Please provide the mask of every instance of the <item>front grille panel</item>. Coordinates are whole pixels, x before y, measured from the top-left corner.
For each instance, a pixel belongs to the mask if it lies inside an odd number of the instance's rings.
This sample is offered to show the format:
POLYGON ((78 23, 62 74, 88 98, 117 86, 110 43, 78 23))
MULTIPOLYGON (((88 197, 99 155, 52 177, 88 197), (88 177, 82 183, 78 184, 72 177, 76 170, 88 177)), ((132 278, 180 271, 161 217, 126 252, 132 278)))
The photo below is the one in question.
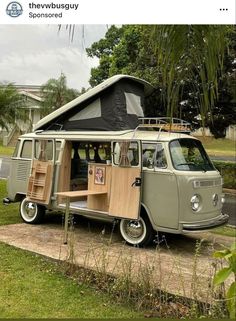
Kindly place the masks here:
POLYGON ((204 180, 198 181, 200 180, 193 181, 193 186, 194 188, 209 187, 221 186, 223 183, 221 178, 216 178, 218 179, 210 180, 204 180))

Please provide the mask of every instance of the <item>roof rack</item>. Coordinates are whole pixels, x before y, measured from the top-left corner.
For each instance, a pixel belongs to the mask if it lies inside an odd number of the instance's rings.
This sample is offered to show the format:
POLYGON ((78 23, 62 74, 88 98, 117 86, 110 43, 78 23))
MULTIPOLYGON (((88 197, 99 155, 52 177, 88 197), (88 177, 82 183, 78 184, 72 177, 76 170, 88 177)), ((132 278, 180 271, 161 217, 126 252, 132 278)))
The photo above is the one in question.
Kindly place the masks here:
POLYGON ((181 119, 168 117, 155 117, 157 118, 152 117, 152 118, 141 117, 139 118, 140 124, 138 125, 138 129, 143 128, 156 128, 160 130, 161 131, 175 132, 188 133, 188 135, 191 131, 191 124, 188 122, 181 119))

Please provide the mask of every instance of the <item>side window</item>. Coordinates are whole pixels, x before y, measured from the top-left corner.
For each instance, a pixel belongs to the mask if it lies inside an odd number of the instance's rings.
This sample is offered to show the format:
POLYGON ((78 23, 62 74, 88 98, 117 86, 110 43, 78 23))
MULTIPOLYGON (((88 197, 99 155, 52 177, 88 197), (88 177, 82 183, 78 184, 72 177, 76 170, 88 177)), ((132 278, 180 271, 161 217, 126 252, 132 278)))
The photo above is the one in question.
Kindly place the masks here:
POLYGON ((143 167, 150 169, 153 169, 154 167, 154 157, 156 149, 156 144, 148 143, 144 143, 142 144, 143 158, 143 167))
POLYGON ((61 148, 61 141, 56 141, 56 151, 55 160, 58 160, 61 148))
POLYGON ((125 142, 115 142, 113 146, 114 156, 113 154, 114 160, 113 159, 114 163, 116 165, 127 167, 134 166, 138 166, 139 164, 138 146, 137 142, 123 141, 125 142))
POLYGON ((164 149, 163 145, 160 143, 159 142, 156 146, 156 153, 154 162, 154 166, 158 168, 165 168, 167 167, 167 163, 164 149))
POLYGON ((32 156, 32 141, 30 140, 25 140, 23 143, 23 144, 20 156, 22 158, 30 159, 32 156))
POLYGON ((48 160, 52 160, 53 158, 53 141, 51 140, 36 140, 35 145, 35 158, 39 160, 47 161, 48 160))
POLYGON ((20 140, 18 140, 15 147, 12 157, 17 157, 19 149, 20 144, 20 140))
POLYGON ((111 146, 109 142, 101 142, 103 143, 97 142, 86 142, 84 143, 79 143, 79 148, 78 152, 81 159, 85 159, 88 162, 102 163, 106 163, 106 160, 110 160, 111 158, 111 146))

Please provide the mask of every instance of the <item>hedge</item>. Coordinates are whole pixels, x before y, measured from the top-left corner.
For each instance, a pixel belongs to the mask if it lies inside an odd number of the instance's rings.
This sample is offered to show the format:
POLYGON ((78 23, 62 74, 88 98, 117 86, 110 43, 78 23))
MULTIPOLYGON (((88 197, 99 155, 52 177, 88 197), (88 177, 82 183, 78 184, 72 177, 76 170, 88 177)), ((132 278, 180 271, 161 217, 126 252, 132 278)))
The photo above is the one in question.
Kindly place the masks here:
POLYGON ((217 161, 213 161, 214 166, 218 169, 221 174, 224 180, 224 182, 223 187, 226 188, 232 189, 236 189, 236 163, 230 162, 217 161))

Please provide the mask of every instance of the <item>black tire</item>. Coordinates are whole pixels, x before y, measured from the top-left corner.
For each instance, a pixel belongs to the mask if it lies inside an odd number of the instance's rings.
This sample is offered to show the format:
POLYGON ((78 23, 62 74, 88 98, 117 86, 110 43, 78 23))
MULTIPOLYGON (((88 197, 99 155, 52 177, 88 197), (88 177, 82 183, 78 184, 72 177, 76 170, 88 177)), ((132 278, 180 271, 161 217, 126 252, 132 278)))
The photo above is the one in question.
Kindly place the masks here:
POLYGON ((41 206, 34 202, 31 202, 25 198, 21 201, 19 209, 20 215, 22 219, 25 223, 32 224, 38 224, 42 222, 45 214, 45 207, 41 206))
POLYGON ((147 216, 143 215, 144 216, 141 216, 139 220, 133 220, 121 219, 120 224, 120 231, 121 235, 127 244, 134 246, 137 246, 142 247, 147 245, 153 240, 154 236, 154 232, 150 222, 147 216))

